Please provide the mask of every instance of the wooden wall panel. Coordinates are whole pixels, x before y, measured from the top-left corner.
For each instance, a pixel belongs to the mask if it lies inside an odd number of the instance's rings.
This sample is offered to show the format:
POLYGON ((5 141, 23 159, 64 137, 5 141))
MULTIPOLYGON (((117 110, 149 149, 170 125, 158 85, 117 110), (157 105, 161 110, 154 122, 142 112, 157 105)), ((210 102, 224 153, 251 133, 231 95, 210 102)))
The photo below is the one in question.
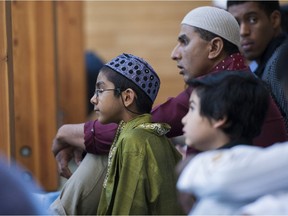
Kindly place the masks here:
POLYGON ((0 1, 0 90, 1 116, 0 137, 0 149, 13 157, 30 171, 46 190, 55 190, 58 186, 58 176, 54 157, 51 152, 51 143, 56 133, 57 126, 66 123, 84 122, 86 109, 86 91, 85 84, 84 55, 83 48, 97 52, 104 60, 108 60, 123 52, 129 52, 141 56, 149 61, 158 72, 162 80, 162 85, 159 96, 156 102, 164 101, 169 96, 174 96, 184 88, 184 83, 178 73, 175 62, 170 59, 170 54, 176 43, 180 23, 184 15, 193 8, 202 5, 209 5, 210 1, 173 1, 116 1, 112 2, 98 1, 10 1, 11 8, 11 20, 5 20, 5 6, 8 2, 0 1), (7 66, 7 43, 6 32, 8 28, 12 31, 8 33, 8 43, 11 50, 11 58, 7 66), (82 25, 83 17, 85 30, 83 39, 82 25), (81 7, 84 3, 84 15, 81 7))
POLYGON ((211 5, 211 1, 85 1, 85 36, 86 40, 85 49, 94 51, 105 60, 109 60, 122 52, 132 53, 140 56, 146 59, 155 69, 159 74, 162 81, 160 91, 155 104, 165 101, 169 96, 175 96, 184 89, 184 83, 182 77, 178 74, 178 70, 175 62, 171 60, 170 56, 172 50, 176 44, 181 21, 186 14, 195 7, 207 5, 211 5))
POLYGON ((76 1, 56 1, 57 26, 57 40, 58 78, 59 90, 58 94, 60 114, 59 117, 59 125, 70 123, 77 123, 86 121, 87 104, 86 100, 87 96, 86 83, 86 76, 84 66, 84 47, 83 39, 84 41, 83 28, 83 6, 82 2, 76 1))
POLYGON ((9 89, 8 58, 8 54, 6 24, 6 13, 5 8, 6 4, 5 1, 0 1, 0 154, 4 154, 9 159, 11 155, 11 142, 10 138, 11 134, 10 126, 11 126, 10 122, 10 118, 9 89))
POLYGON ((35 176, 41 185, 47 190, 55 190, 58 186, 58 177, 55 160, 51 152, 51 148, 52 140, 56 133, 56 89, 55 66, 54 20, 53 19, 53 3, 46 1, 12 1, 11 5, 12 23, 13 68, 14 86, 15 122, 15 132, 16 160, 27 168, 31 174, 35 176))

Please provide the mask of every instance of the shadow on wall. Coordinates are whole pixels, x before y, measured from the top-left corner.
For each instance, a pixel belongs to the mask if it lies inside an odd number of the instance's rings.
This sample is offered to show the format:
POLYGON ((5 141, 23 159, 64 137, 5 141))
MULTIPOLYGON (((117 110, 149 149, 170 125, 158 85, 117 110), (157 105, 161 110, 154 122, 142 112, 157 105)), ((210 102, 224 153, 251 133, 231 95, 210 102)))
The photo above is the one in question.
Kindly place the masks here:
POLYGON ((87 80, 87 115, 89 116, 92 111, 93 113, 93 106, 90 102, 91 97, 94 95, 95 87, 95 83, 97 79, 98 74, 103 65, 105 64, 101 57, 95 53, 90 51, 87 51, 85 54, 85 61, 87 80))

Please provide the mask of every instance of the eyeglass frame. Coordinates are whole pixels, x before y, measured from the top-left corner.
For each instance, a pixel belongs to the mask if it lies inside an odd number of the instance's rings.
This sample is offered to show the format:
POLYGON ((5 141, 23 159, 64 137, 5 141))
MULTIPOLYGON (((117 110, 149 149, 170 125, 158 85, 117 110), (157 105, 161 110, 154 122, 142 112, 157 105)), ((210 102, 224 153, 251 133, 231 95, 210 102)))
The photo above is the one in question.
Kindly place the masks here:
POLYGON ((113 88, 109 89, 97 89, 96 87, 94 94, 96 97, 97 99, 99 96, 99 95, 106 91, 116 91, 120 93, 120 89, 118 88, 111 89, 113 88))

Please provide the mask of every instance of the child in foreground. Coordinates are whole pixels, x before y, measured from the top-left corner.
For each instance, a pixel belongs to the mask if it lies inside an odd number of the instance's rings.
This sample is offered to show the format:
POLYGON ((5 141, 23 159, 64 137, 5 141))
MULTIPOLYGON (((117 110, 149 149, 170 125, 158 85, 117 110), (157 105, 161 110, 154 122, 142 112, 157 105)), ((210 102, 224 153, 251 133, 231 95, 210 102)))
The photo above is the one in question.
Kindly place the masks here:
POLYGON ((151 122, 151 115, 149 114, 160 87, 160 80, 153 68, 144 60, 136 56, 129 54, 122 54, 108 62, 100 71, 96 83, 96 88, 95 93, 91 100, 94 105, 94 109, 98 115, 98 119, 102 124, 115 123, 119 125, 116 135, 108 156, 108 166, 97 214, 123 215, 150 214, 157 215, 162 214, 171 215, 180 214, 181 212, 177 203, 176 188, 176 177, 174 171, 176 164, 181 160, 181 156, 174 146, 165 135, 169 131, 170 126, 166 124, 156 123, 151 122))
POLYGON ((177 183, 177 187, 181 194, 180 198, 187 199, 187 194, 190 194, 190 206, 183 206, 186 212, 193 215, 204 214, 211 214, 234 215, 240 207, 254 198, 242 199, 251 191, 245 191, 245 183, 241 190, 239 185, 228 184, 238 177, 241 179, 241 173, 234 173, 233 175, 225 176, 225 172, 231 164, 230 160, 237 165, 237 159, 240 166, 243 161, 241 154, 229 159, 224 157, 223 152, 227 149, 234 149, 241 152, 242 149, 252 145, 252 139, 259 134, 267 111, 269 100, 269 94, 263 83, 252 74, 244 72, 239 72, 223 71, 223 72, 211 75, 191 81, 189 85, 193 87, 193 91, 190 97, 190 108, 186 116, 182 119, 185 142, 188 146, 192 146, 203 152, 197 155, 188 162, 181 173, 177 183))

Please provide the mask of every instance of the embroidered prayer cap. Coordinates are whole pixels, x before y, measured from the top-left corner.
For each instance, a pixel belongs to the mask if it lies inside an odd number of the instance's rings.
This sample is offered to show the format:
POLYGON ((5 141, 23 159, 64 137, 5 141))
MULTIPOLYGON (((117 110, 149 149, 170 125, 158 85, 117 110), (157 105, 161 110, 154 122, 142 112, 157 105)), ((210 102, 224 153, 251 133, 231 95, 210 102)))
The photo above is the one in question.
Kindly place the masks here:
POLYGON ((190 11, 184 18, 180 24, 184 24, 200 28, 213 33, 221 37, 234 44, 238 47, 240 46, 240 30, 239 25, 233 15, 223 9, 215 7, 209 6, 202 6, 204 7, 199 7, 190 11))
POLYGON ((129 54, 123 53, 110 61, 110 62, 106 63, 106 66, 110 67, 110 68, 124 76, 130 80, 137 85, 140 89, 144 91, 149 98, 154 102, 155 99, 158 93, 160 86, 160 80, 158 76, 152 67, 143 59, 139 57, 129 54))

